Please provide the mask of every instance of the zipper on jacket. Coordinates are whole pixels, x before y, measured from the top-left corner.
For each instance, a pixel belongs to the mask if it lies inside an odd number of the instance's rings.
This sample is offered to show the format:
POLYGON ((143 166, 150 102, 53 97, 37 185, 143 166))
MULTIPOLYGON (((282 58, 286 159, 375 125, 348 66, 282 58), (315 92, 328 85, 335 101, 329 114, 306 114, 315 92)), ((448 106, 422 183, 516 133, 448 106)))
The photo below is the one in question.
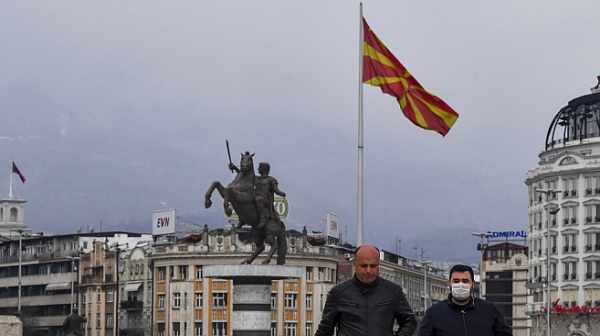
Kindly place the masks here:
POLYGON ((365 336, 369 336, 369 316, 370 318, 369 309, 369 295, 367 294, 363 294, 365 295, 366 306, 366 310, 365 329, 365 336))
POLYGON ((463 323, 465 331, 465 336, 468 336, 467 329, 467 327, 465 317, 466 313, 465 310, 461 310, 462 314, 463 323))

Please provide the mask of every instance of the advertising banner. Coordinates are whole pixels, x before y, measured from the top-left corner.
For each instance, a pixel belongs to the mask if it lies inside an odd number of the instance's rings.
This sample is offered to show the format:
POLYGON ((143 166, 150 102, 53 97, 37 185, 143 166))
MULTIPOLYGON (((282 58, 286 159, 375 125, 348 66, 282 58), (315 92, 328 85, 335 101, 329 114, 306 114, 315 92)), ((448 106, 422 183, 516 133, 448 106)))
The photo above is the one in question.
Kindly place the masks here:
POLYGON ((173 234, 175 232, 176 220, 176 209, 170 209, 168 210, 164 210, 154 211, 152 217, 152 234, 155 235, 173 234))

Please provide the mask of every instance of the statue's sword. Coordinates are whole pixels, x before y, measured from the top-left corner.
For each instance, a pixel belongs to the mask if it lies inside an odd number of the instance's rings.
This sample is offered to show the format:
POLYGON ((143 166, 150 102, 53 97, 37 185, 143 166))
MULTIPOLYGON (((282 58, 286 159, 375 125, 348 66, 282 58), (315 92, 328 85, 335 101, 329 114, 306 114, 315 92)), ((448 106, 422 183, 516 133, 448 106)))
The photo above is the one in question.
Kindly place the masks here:
MULTIPOLYGON (((231 165, 232 163, 233 165, 231 158, 230 149, 229 145, 228 140, 226 140, 226 144, 229 160, 231 165)), ((232 174, 234 171, 232 168, 231 170, 232 174)))

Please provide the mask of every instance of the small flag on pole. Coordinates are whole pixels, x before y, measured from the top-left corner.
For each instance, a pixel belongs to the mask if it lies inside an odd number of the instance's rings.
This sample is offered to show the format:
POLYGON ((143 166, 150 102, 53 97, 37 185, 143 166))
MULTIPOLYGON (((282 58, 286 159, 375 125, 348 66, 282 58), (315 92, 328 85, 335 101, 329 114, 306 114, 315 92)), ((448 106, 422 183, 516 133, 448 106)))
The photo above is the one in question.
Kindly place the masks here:
POLYGON ((18 174, 22 182, 25 183, 26 179, 20 171, 14 161, 12 163, 12 173, 14 173, 18 174))
POLYGON ((422 128, 435 131, 445 136, 456 121, 459 115, 441 99, 425 90, 418 82, 385 46, 368 26, 367 22, 363 18, 364 45, 363 62, 363 82, 375 86, 379 86, 381 90, 397 99, 404 115, 416 125, 422 128))

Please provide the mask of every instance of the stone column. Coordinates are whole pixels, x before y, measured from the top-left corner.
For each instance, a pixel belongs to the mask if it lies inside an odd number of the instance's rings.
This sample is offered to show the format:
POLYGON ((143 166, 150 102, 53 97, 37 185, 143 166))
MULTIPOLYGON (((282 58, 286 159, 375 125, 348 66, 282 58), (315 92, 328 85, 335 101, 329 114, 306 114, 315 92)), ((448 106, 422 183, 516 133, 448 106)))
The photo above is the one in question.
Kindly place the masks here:
POLYGON ((273 265, 212 265, 203 267, 203 273, 204 277, 225 279, 229 279, 233 280, 233 296, 232 300, 233 304, 232 329, 233 336, 270 336, 271 318, 270 300, 271 284, 272 280, 289 279, 296 279, 301 277, 302 273, 302 268, 295 266, 273 265))

